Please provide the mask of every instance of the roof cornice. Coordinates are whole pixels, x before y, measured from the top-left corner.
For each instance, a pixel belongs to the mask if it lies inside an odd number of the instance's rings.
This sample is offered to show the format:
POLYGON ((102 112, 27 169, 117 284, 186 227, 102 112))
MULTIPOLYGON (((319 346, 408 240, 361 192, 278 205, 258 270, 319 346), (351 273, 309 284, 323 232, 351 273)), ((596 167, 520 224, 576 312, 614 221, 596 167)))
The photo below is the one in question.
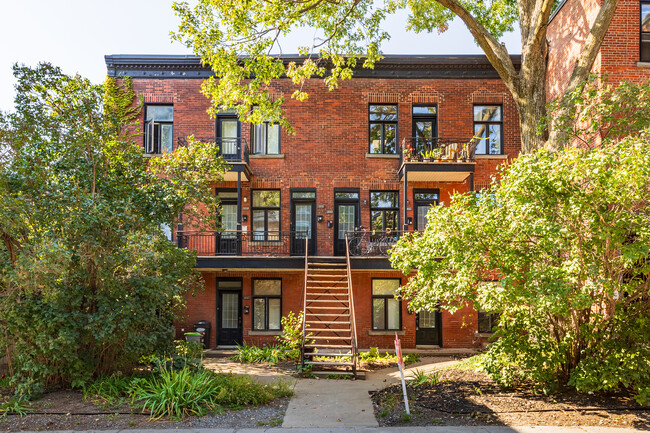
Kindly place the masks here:
MULTIPOLYGON (((498 74, 484 55, 386 55, 382 60, 376 63, 374 69, 357 68, 353 77, 363 78, 499 78, 498 74)), ((129 76, 135 78, 206 78, 215 75, 209 66, 204 66, 199 57, 188 55, 120 55, 106 55, 105 59, 109 76, 114 77, 129 76)), ((293 62, 301 62, 305 57, 293 55, 281 57, 286 64, 293 62)), ((516 69, 520 68, 521 55, 513 55, 511 57, 516 69)))

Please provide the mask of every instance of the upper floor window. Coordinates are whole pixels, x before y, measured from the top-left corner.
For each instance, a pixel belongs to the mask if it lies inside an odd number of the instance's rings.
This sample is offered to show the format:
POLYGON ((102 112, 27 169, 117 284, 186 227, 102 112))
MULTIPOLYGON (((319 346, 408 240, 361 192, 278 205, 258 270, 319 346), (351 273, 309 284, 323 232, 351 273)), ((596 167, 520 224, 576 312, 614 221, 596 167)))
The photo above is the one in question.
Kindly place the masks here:
POLYGON ((644 62, 650 62, 650 2, 641 2, 640 7, 640 60, 644 62))
POLYGON ((279 240, 280 222, 280 190, 256 190, 252 192, 252 207, 253 229, 254 233, 253 240, 258 241, 275 241, 279 240))
POLYGON ((280 154, 280 125, 277 123, 273 124, 266 122, 265 123, 253 125, 252 131, 253 153, 265 155, 268 154, 280 154))
POLYGON ((397 105, 369 105, 369 112, 370 144, 370 153, 379 154, 395 154, 397 151, 397 134, 398 116, 397 105))
POLYGON ((145 108, 145 154, 161 154, 167 152, 172 152, 173 148, 173 105, 146 105, 145 108))
POLYGON ((384 191, 380 192, 370 192, 370 200, 371 226, 372 230, 381 231, 386 231, 387 229, 394 230, 398 229, 398 215, 399 209, 398 205, 399 199, 399 193, 395 191, 384 191))
POLYGON ((480 138, 475 153, 486 155, 496 155, 503 154, 502 136, 503 126, 502 107, 498 105, 477 105, 473 107, 474 132, 474 136, 480 138))

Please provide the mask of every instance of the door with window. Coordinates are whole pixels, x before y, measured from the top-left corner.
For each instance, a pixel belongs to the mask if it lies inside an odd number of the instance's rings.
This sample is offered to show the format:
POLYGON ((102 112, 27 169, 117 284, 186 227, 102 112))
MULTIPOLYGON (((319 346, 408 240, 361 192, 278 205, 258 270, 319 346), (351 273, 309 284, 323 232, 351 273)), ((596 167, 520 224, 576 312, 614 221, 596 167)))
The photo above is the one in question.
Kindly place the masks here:
POLYGON ((216 244, 215 249, 217 255, 239 255, 241 250, 241 234, 237 232, 238 223, 237 220, 237 191, 218 191, 216 193, 220 200, 221 213, 220 218, 221 232, 216 234, 216 244))
POLYGON ((433 346, 441 346, 441 314, 438 310, 432 311, 423 310, 416 314, 416 345, 433 346))
POLYGON ((291 191, 291 255, 305 255, 305 237, 307 239, 308 255, 314 255, 316 250, 316 191, 291 191))
POLYGON ((233 280, 217 279, 217 345, 222 346, 234 346, 243 342, 242 309, 242 280, 233 280))
POLYGON ((340 256, 346 254, 345 237, 346 232, 352 232, 360 225, 359 214, 359 190, 341 190, 335 192, 334 227, 334 255, 340 256))
POLYGON ((420 155, 423 151, 432 149, 437 144, 435 141, 437 138, 437 105, 430 105, 426 106, 412 106, 412 114, 413 136, 415 140, 414 147, 414 155, 420 155))
POLYGON ((218 114, 216 122, 217 143, 219 144, 222 156, 227 160, 241 160, 242 156, 240 150, 240 123, 235 113, 226 112, 218 114))
POLYGON ((431 207, 439 203, 439 190, 435 189, 436 190, 414 190, 414 202, 415 224, 415 230, 425 230, 427 222, 426 216, 431 207))

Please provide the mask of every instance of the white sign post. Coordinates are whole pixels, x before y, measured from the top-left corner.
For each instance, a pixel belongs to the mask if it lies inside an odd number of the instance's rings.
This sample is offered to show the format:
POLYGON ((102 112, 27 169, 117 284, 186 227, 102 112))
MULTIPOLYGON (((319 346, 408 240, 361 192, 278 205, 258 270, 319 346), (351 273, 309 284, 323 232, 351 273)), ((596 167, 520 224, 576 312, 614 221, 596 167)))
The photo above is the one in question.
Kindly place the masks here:
POLYGON ((404 398, 406 413, 410 416, 410 412, 406 387, 405 382, 404 371, 404 367, 401 348, 400 341, 396 331, 395 336, 395 347, 398 365, 401 376, 401 380, 404 398))

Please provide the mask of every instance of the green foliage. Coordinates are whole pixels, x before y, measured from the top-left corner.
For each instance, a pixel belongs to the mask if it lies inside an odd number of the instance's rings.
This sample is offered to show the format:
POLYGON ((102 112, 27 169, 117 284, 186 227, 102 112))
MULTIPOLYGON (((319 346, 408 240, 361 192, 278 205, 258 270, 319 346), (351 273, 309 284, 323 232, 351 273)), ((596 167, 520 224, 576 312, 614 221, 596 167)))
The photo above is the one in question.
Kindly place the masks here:
POLYGON ((168 352, 172 336, 172 322, 188 291, 203 287, 194 268, 195 254, 177 248, 162 234, 161 224, 172 225, 182 210, 189 220, 216 218, 216 202, 209 184, 225 170, 225 162, 217 156, 216 147, 190 139, 188 145, 158 158, 145 158, 140 144, 131 135, 139 126, 130 122, 139 112, 133 101, 133 92, 127 79, 120 84, 110 79, 106 85, 94 85, 80 76, 68 76, 47 63, 34 68, 14 66, 17 83, 14 113, 0 113, 0 146, 7 158, 0 165, 0 336, 0 354, 10 349, 18 395, 37 394, 49 385, 83 385, 93 377, 131 368, 144 354, 168 352), (202 202, 207 205, 207 212, 199 210, 202 202))
MULTIPOLYGON (((334 2, 290 2, 283 0, 230 0, 220 1, 200 0, 191 6, 186 2, 175 2, 173 7, 180 20, 179 30, 173 34, 173 39, 183 43, 213 69, 215 77, 204 81, 202 92, 213 101, 212 114, 223 108, 236 110, 242 120, 258 123, 275 118, 286 130, 293 131, 283 114, 282 105, 284 100, 271 85, 272 80, 285 76, 290 78, 295 86, 292 98, 303 101, 309 97, 303 87, 307 79, 318 76, 330 90, 338 87, 340 82, 351 77, 355 67, 372 68, 381 58, 381 45, 391 37, 384 29, 386 19, 402 10, 410 10, 408 30, 444 32, 455 15, 436 1, 387 0, 383 3, 370 0, 349 0, 334 2), (280 47, 280 39, 296 28, 315 28, 316 34, 314 41, 306 41, 297 51, 304 57, 296 62, 284 63, 282 59, 269 53, 280 47)), ((518 17, 517 3, 510 0, 496 0, 488 2, 459 1, 461 5, 497 39, 505 32, 511 30, 518 17)))
POLYGON ((134 376, 121 375, 123 374, 115 373, 108 376, 101 376, 87 383, 82 386, 82 391, 85 399, 92 399, 97 397, 110 404, 117 402, 128 396, 132 381, 134 380, 134 376))
MULTIPOLYGON (((282 335, 276 338, 279 343, 286 349, 286 355, 288 359, 297 360, 300 356, 300 351, 302 346, 303 332, 303 312, 301 311, 297 316, 291 311, 288 315, 281 318, 282 331, 282 335)), ((313 335, 311 332, 306 335, 307 340, 307 344, 309 344, 309 337, 313 335)))
POLYGON ((174 354, 178 356, 199 361, 203 359, 203 352, 204 348, 202 343, 194 341, 177 340, 174 342, 175 346, 174 354))
POLYGON ((467 194, 454 197, 449 205, 431 208, 425 232, 402 238, 392 250, 391 264, 406 274, 417 268, 417 273, 402 292, 413 310, 432 309, 438 306, 453 312, 467 302, 488 312, 500 313, 498 340, 490 346, 483 362, 484 369, 505 386, 520 380, 531 380, 550 390, 559 382, 586 391, 627 387, 635 390, 642 401, 650 381, 650 323, 647 313, 649 307, 650 249, 650 147, 647 132, 616 142, 607 142, 595 149, 573 148, 558 152, 541 151, 518 158, 501 173, 501 183, 478 195, 467 194))
POLYGON ((289 359, 290 351, 282 345, 269 345, 261 347, 253 346, 248 346, 245 342, 241 345, 237 345, 237 353, 231 356, 231 359, 243 363, 277 363, 289 359))
POLYGON ((416 369, 411 373, 411 377, 408 379, 410 384, 415 387, 417 387, 425 384, 430 385, 436 385, 440 380, 440 373, 434 370, 428 373, 421 369, 416 369))
MULTIPOLYGON (((397 356, 393 354, 386 352, 383 353, 379 352, 378 347, 370 347, 370 350, 366 352, 360 352, 358 355, 358 359, 365 362, 375 364, 397 364, 397 356)), ((403 355, 403 360, 405 365, 409 365, 420 361, 419 354, 412 353, 403 355)))
POLYGON ((34 410, 29 406, 29 404, 27 401, 19 398, 13 398, 8 401, 3 403, 0 402, 0 419, 7 416, 9 414, 15 414, 21 417, 34 410))
POLYGON ((152 418, 157 419, 165 416, 174 419, 181 419, 187 416, 202 416, 210 412, 221 411, 223 406, 237 408, 246 405, 257 405, 266 404, 276 398, 288 396, 293 394, 286 382, 280 382, 270 385, 263 385, 254 381, 248 376, 241 376, 218 374, 208 370, 195 371, 188 369, 175 370, 162 369, 159 373, 146 378, 133 381, 130 390, 130 394, 134 401, 140 401, 143 409, 150 411, 152 418))

